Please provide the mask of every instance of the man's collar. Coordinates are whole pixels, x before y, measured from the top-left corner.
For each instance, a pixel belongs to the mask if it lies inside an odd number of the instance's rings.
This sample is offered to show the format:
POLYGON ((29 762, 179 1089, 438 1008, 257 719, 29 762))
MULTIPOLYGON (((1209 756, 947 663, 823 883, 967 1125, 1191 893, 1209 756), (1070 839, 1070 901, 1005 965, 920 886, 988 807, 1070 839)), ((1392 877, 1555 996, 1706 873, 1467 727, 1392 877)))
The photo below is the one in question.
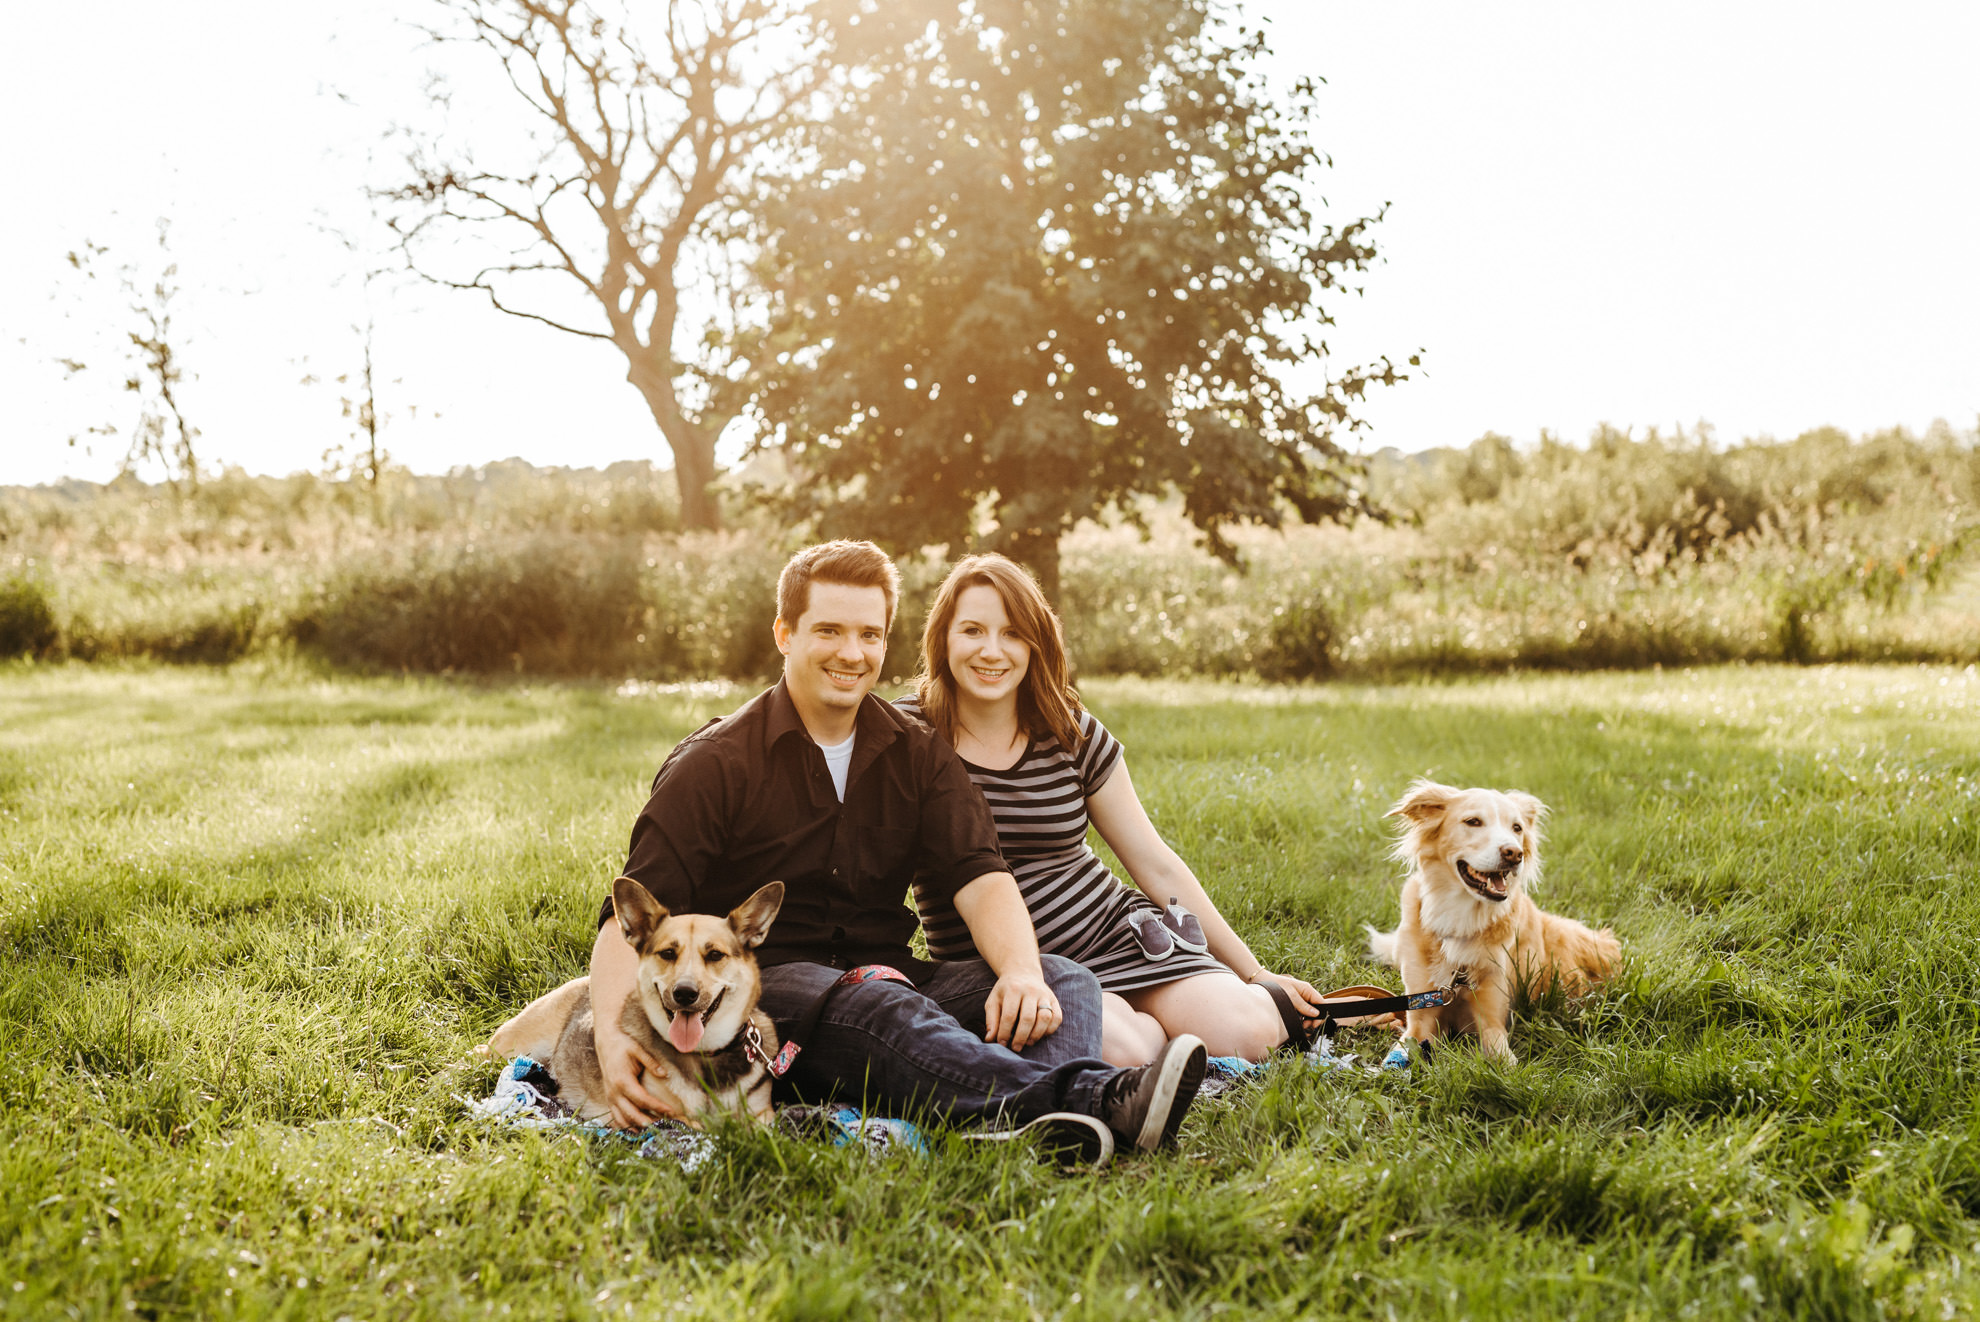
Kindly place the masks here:
POLYGON ((773 747, 784 737, 795 730, 808 739, 809 735, 796 708, 784 679, 780 677, 776 684, 768 693, 764 732, 764 747, 766 751, 773 747))
MULTIPOLYGON (((855 732, 858 737, 855 747, 856 764, 862 767, 898 736, 903 720, 885 700, 870 692, 863 699, 855 717, 855 732)), ((774 747, 787 735, 796 732, 807 741, 815 742, 797 710, 784 679, 780 677, 776 685, 769 691, 764 730, 764 747, 766 752, 774 747)))

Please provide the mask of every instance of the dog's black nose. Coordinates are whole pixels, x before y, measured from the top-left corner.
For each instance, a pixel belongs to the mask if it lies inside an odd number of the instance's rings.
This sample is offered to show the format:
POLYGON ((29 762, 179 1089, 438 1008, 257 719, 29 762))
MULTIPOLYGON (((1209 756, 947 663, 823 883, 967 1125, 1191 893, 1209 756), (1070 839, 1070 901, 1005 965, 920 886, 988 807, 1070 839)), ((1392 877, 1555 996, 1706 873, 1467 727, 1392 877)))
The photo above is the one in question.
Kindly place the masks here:
POLYGON ((1506 845, 1501 847, 1501 855, 1503 863, 1509 867, 1517 867, 1523 859, 1523 852, 1518 846, 1506 845))
POLYGON ((692 1005, 698 998, 698 988, 692 983, 682 982, 676 984, 672 989, 671 994, 673 999, 678 1006, 685 1007, 692 1005))

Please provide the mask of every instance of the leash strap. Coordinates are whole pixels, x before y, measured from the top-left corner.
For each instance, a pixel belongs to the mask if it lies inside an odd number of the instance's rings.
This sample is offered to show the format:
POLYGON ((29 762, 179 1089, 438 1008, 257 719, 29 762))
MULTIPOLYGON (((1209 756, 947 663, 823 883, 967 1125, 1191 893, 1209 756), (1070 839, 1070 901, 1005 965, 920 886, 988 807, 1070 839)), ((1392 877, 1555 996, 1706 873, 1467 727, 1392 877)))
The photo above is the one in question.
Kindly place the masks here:
POLYGON ((809 1039, 815 1030, 828 1000, 840 988, 877 980, 896 981, 911 987, 913 983, 906 975, 891 966, 874 964, 855 967, 827 985, 813 1000, 800 1018, 793 1034, 783 1042, 775 1057, 768 1056, 753 1023, 745 1028, 746 1048, 772 1076, 780 1078, 789 1071, 802 1049, 801 1041, 809 1039))
MULTIPOLYGON (((1363 1015, 1390 1015, 1414 1009, 1439 1009, 1456 1001, 1458 995, 1472 984, 1464 970, 1456 970, 1444 987, 1400 995, 1371 995, 1355 1001, 1336 1001, 1325 1009, 1316 1036, 1332 1041, 1340 1026, 1337 1019, 1357 1019, 1363 1015)), ((1332 997, 1343 991, 1380 991, 1380 988, 1341 988, 1326 994, 1332 997)))
POLYGON ((1439 1008, 1452 1004, 1469 982, 1460 970, 1449 985, 1413 994, 1394 995, 1333 1003, 1325 1007, 1323 1031, 1331 1037, 1338 1018, 1349 1018, 1380 1014, 1439 1008))

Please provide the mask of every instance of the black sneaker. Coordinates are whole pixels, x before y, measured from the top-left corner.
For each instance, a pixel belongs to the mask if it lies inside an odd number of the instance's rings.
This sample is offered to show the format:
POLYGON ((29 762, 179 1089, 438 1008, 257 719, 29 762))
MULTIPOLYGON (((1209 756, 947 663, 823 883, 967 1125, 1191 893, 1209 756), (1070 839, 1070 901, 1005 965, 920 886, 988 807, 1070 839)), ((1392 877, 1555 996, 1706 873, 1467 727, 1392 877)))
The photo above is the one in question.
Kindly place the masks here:
POLYGON ((1114 1132, 1096 1117, 1069 1112, 1054 1112, 1039 1117, 1015 1129, 967 1132, 958 1136, 969 1142, 999 1142, 1035 1140, 1041 1153, 1063 1168, 1103 1169, 1113 1160, 1116 1144, 1114 1132))
POLYGON ((1191 1034, 1181 1034, 1171 1039, 1149 1065, 1121 1070, 1103 1086, 1098 1115, 1115 1134, 1118 1142, 1146 1152, 1171 1143, 1203 1079, 1208 1054, 1204 1042, 1191 1034))
POLYGON ((1173 897, 1161 913, 1160 922, 1171 934, 1176 945, 1187 951, 1198 953, 1208 952, 1208 944, 1206 936, 1197 917, 1180 903, 1179 897, 1173 897))

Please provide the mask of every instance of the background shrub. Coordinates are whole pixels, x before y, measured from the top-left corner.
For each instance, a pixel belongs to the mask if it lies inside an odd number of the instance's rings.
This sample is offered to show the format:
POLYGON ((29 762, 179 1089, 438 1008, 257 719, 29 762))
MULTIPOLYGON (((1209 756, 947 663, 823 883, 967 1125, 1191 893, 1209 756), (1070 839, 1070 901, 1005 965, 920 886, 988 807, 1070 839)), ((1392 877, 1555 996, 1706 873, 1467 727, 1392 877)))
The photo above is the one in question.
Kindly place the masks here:
POLYGON ((103 624, 83 613, 71 618, 63 643, 69 655, 82 660, 105 660, 119 658, 147 658, 177 664, 225 664, 247 655, 257 644, 263 619, 263 608, 254 601, 234 604, 214 603, 203 609, 158 612, 103 624))
POLYGON ((40 655, 55 646, 58 636, 55 614, 47 590, 38 580, 20 574, 0 578, 0 658, 40 655))
MULTIPOLYGON (((1719 448, 1706 437, 1599 430, 1584 447, 1545 437, 1529 448, 1489 435, 1463 448, 1373 456, 1366 479, 1372 503, 1395 515, 1390 523, 1232 530, 1241 565, 1206 555, 1176 502, 1144 502, 1127 517, 1082 523, 1062 541, 1061 607, 1076 668, 1084 675, 1258 675, 1272 679, 1705 664, 1728 661, 1980 660, 1980 439, 1939 425, 1922 437, 1896 430, 1857 440, 1833 431, 1719 448)), ((775 575, 806 532, 773 525, 761 510, 733 506, 728 534, 678 534, 668 475, 641 462, 597 470, 542 470, 515 460, 430 478, 390 473, 377 489, 300 474, 278 480, 228 472, 183 499, 131 479, 0 491, 0 544, 19 572, 34 563, 42 614, 34 650, 89 659, 132 657, 217 662, 290 638, 340 663, 415 670, 758 680, 778 668, 770 633, 775 575)), ((949 547, 900 557, 905 589, 890 644, 889 679, 911 677, 928 600, 949 562, 949 547)))
POLYGON ((1324 679, 1334 672, 1335 621, 1324 600, 1316 595, 1296 595, 1276 605, 1262 646, 1255 657, 1258 676, 1269 681, 1324 679))
POLYGON ((781 660, 772 634, 777 576, 789 554, 781 539, 739 534, 693 534, 657 543, 647 561, 641 635, 634 673, 665 680, 701 677, 762 678, 776 673, 781 660))
POLYGON ((512 670, 554 674, 615 673, 623 670, 633 653, 644 611, 637 543, 627 539, 540 534, 495 542, 417 541, 404 548, 379 548, 339 566, 317 596, 290 621, 291 635, 338 663, 444 673, 512 670))

